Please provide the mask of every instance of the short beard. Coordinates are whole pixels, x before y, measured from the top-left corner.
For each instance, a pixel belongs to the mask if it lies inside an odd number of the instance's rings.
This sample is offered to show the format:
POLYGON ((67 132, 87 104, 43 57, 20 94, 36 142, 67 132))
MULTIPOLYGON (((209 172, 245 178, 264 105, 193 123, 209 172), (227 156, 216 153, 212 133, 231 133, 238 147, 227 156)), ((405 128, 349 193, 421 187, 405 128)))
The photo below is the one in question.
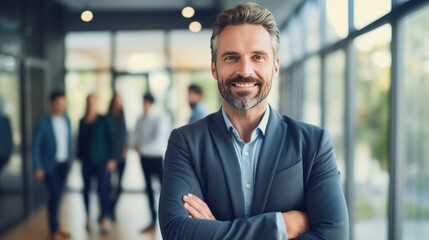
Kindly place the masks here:
POLYGON ((231 79, 227 80, 223 83, 218 79, 218 88, 220 93, 227 103, 228 102, 231 106, 237 109, 242 110, 248 110, 256 106, 264 100, 265 100, 269 93, 272 85, 272 81, 265 83, 268 85, 264 85, 262 80, 257 78, 251 77, 244 77, 238 76, 231 79), (233 84, 238 82, 243 83, 255 83, 260 87, 255 97, 249 99, 245 98, 250 94, 250 92, 244 91, 238 93, 238 97, 234 97, 232 92, 230 90, 233 84))

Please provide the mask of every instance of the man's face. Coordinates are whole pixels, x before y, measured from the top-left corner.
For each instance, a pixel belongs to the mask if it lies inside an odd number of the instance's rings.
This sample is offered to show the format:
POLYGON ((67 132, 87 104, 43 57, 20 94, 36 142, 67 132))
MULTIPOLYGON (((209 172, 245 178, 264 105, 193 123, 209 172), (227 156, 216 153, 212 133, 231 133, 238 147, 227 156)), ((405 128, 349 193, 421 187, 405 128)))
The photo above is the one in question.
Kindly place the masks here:
POLYGON ((143 104, 144 111, 147 112, 152 106, 153 105, 152 102, 148 101, 144 101, 143 104))
POLYGON ((66 102, 65 97, 59 96, 61 97, 58 97, 54 100, 51 102, 51 106, 52 110, 55 114, 63 114, 66 110, 66 102))
POLYGON ((192 108, 193 107, 201 100, 201 96, 196 93, 192 91, 188 91, 188 98, 189 104, 192 108))
POLYGON ((246 110, 256 106, 266 98, 270 91, 273 79, 277 77, 279 70, 279 60, 274 58, 271 36, 262 25, 241 24, 243 25, 230 25, 224 28, 218 38, 216 57, 217 56, 216 62, 212 61, 211 69, 213 77, 218 81, 218 88, 224 100, 237 109, 246 110))

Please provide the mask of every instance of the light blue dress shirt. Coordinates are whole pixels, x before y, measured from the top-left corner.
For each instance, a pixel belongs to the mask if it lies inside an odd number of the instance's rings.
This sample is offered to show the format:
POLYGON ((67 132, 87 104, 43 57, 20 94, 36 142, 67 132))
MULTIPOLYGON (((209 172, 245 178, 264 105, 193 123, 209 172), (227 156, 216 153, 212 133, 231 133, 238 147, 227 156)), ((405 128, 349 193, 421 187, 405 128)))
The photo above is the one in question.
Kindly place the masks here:
MULTIPOLYGON (((250 213, 252 204, 256 170, 260 151, 264 138, 270 114, 270 106, 268 105, 263 117, 257 128, 252 133, 251 140, 247 143, 241 139, 239 134, 230 121, 223 108, 222 109, 223 117, 231 137, 237 157, 238 158, 241 172, 241 177, 242 189, 244 197, 245 213, 246 218, 250 217, 250 213)), ((276 212, 276 222, 279 230, 277 239, 287 240, 287 234, 283 218, 281 212, 276 212)))
POLYGON ((200 102, 193 107, 192 112, 192 113, 189 119, 189 123, 192 123, 201 119, 207 116, 208 114, 208 112, 205 106, 200 102))

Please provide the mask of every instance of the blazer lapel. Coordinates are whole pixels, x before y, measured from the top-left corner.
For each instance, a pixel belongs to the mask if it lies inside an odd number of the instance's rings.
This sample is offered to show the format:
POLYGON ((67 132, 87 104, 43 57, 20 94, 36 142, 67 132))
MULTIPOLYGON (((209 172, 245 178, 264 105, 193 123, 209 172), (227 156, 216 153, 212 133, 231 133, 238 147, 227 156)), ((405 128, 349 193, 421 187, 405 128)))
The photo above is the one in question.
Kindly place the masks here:
POLYGON ((261 151, 259 156, 255 179, 255 185, 252 204, 251 216, 263 213, 267 201, 268 195, 271 185, 283 147, 286 135, 287 125, 284 121, 281 120, 281 116, 271 108, 270 118, 267 127, 264 141, 261 147, 261 151))
POLYGON ((244 218, 244 198, 241 186, 241 172, 239 164, 233 144, 231 138, 224 121, 221 110, 213 115, 212 121, 210 125, 210 131, 217 150, 220 157, 220 160, 223 167, 226 180, 228 186, 229 194, 232 200, 232 204, 234 211, 235 218, 244 218))

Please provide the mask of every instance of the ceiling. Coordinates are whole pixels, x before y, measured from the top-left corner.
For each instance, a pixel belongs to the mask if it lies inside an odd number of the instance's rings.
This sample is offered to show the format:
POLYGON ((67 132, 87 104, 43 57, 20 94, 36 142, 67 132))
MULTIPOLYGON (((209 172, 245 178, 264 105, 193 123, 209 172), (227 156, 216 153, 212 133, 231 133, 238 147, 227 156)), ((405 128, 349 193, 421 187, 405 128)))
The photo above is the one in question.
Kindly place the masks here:
MULTIPOLYGON (((242 2, 241 0, 206 0, 202 1, 196 0, 118 0, 85 0, 81 1, 71 0, 55 0, 68 9, 73 12, 79 12, 86 8, 90 8, 91 10, 100 12, 104 11, 111 12, 127 12, 134 11, 132 12, 145 11, 143 12, 152 11, 156 12, 169 11, 173 11, 175 10, 180 11, 186 5, 192 5, 196 10, 214 10, 217 12, 242 2)), ((286 21, 288 17, 303 0, 254 0, 254 2, 258 3, 268 8, 275 16, 278 24, 281 25, 286 21)))

